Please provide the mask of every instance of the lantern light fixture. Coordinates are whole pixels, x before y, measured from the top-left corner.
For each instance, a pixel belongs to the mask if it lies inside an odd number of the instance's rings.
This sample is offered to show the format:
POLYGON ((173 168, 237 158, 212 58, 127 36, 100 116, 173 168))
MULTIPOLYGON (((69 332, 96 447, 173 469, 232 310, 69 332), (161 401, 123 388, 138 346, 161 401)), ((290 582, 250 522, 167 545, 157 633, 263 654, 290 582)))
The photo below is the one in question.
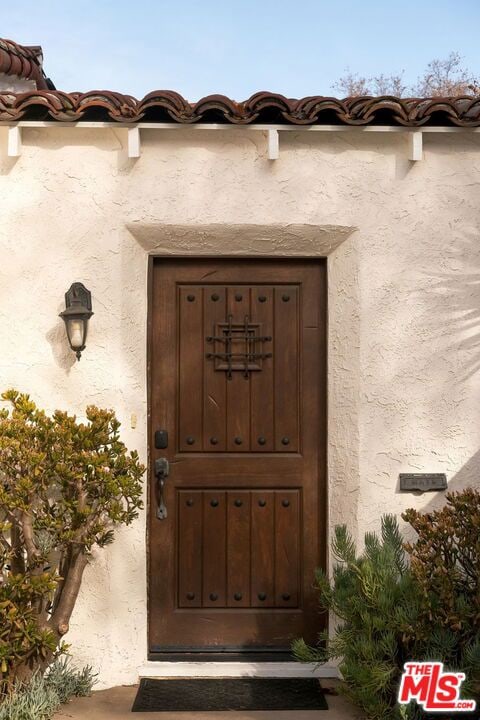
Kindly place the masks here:
POLYGON ((86 341, 88 325, 88 321, 93 314, 92 310, 91 293, 81 282, 74 282, 65 294, 65 302, 66 308, 59 315, 65 322, 67 337, 71 348, 75 353, 79 362, 81 355, 86 346, 86 341))

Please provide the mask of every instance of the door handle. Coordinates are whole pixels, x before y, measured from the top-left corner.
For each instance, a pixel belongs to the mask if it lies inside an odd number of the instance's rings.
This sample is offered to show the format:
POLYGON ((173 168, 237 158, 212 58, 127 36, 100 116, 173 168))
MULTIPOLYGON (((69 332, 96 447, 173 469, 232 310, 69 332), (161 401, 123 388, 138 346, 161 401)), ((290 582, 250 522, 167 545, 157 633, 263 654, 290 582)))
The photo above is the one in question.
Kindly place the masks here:
POLYGON ((158 520, 163 520, 167 518, 167 509, 164 497, 164 489, 166 480, 169 474, 169 463, 166 458, 156 458, 154 465, 154 471, 157 483, 157 507, 156 516, 158 520))

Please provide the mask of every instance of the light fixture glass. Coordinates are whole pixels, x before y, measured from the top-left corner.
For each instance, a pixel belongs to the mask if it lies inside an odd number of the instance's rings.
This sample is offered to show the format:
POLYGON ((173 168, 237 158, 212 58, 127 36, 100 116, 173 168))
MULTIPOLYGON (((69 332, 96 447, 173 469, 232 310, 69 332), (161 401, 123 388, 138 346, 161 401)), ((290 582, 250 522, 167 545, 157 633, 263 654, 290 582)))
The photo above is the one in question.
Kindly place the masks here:
POLYGON ((84 336, 86 328, 86 322, 82 319, 67 319, 67 324, 66 326, 68 338, 72 349, 76 351, 84 348, 85 344, 84 340, 85 340, 84 336))

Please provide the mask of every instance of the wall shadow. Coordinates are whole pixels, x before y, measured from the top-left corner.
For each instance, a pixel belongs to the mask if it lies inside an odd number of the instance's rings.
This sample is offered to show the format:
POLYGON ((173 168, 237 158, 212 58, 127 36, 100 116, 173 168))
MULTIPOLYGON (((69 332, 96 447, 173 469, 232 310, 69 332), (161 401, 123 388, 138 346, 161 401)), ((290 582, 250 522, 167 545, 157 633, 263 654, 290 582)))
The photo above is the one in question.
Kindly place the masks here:
MULTIPOLYGON (((459 404, 466 402, 474 406, 473 397, 480 381, 476 374, 480 372, 480 244, 477 228, 470 228, 460 239, 452 233, 450 244, 446 246, 441 268, 425 275, 426 287, 422 289, 423 311, 425 315, 442 313, 444 321, 433 337, 436 354, 451 358, 450 382, 458 388, 455 394, 459 404)), ((437 510, 446 504, 446 492, 461 491, 469 487, 480 488, 480 448, 451 476, 447 475, 447 491, 420 495, 424 503, 420 511, 425 513, 437 510)), ((480 438, 480 428, 471 427, 463 414, 458 439, 451 438, 453 450, 472 443, 472 431, 480 438)), ((437 402, 441 402, 443 389, 441 383, 436 389, 437 402)))

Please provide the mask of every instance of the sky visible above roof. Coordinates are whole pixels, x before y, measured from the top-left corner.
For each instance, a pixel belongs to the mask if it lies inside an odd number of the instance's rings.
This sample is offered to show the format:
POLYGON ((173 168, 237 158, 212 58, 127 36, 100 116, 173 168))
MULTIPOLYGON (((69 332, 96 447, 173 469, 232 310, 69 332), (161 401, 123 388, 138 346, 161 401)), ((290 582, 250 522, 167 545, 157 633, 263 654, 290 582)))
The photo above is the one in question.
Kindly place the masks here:
POLYGON ((434 57, 445 58, 453 49, 460 52, 467 68, 480 75, 480 46, 478 39, 480 4, 477 0, 405 0, 398 4, 382 0, 303 0, 302 4, 283 0, 243 0, 239 3, 212 0, 173 2, 161 0, 77 0, 74 4, 60 0, 46 0, 41 9, 34 0, 23 0, 20 4, 7 3, 0 7, 0 35, 24 45, 43 45, 45 71, 59 89, 67 91, 106 89, 132 94, 139 98, 154 89, 174 89, 192 101, 216 91, 241 100, 264 88, 291 97, 335 94, 331 87, 346 69, 366 75, 405 71, 405 80, 412 84, 434 57))

